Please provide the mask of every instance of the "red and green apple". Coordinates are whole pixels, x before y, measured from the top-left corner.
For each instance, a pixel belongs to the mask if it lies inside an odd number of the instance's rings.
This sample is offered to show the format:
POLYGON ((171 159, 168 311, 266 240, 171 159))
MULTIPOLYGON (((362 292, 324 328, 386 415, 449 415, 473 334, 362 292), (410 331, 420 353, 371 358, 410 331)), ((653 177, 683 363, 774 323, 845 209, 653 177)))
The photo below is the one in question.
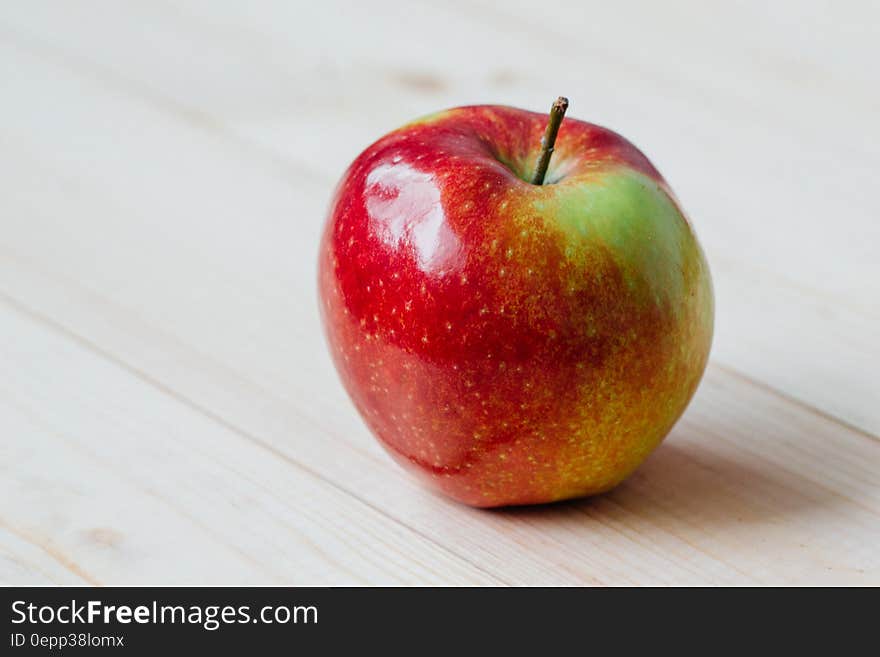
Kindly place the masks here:
POLYGON ((636 147, 609 129, 563 117, 561 98, 548 116, 503 106, 469 106, 436 113, 395 130, 366 149, 343 175, 331 204, 319 253, 319 291, 322 317, 332 356, 343 383, 367 425, 393 457, 439 491, 461 502, 480 507, 541 503, 606 492, 630 475, 662 440, 687 406, 705 369, 712 337, 714 306, 710 272, 692 226, 662 175, 636 147))

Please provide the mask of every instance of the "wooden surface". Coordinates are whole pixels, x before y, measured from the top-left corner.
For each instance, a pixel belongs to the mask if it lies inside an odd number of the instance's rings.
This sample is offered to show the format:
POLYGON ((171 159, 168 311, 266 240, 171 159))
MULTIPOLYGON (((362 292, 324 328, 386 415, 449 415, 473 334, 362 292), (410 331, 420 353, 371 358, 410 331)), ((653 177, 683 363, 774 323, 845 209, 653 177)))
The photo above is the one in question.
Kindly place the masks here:
POLYGON ((560 584, 880 584, 880 83, 880 6, 876 3, 554 2, 551 11, 535 12, 533 2, 214 2, 20 0, 0 7, 0 581, 8 583, 560 584), (389 459, 367 433, 336 379, 318 327, 314 275, 318 234, 333 185, 349 161, 373 139, 415 116, 453 105, 496 101, 541 110, 560 92, 572 98, 571 115, 614 127, 642 147, 669 180, 696 224, 713 270, 718 310, 712 361, 694 402, 662 447, 620 489, 599 498, 541 508, 487 512, 459 507, 419 488, 389 459))

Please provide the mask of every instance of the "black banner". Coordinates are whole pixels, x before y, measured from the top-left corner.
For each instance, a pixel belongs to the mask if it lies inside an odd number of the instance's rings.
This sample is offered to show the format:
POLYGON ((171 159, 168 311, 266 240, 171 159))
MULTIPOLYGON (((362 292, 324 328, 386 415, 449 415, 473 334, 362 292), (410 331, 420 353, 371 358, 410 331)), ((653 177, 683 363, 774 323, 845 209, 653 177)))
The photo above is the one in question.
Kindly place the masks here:
POLYGON ((836 614, 846 620, 846 632, 828 644, 839 650, 855 641, 858 633, 871 627, 870 605, 848 607, 821 601, 813 592, 691 590, 685 591, 586 589, 174 588, 7 588, 2 590, 4 627, 0 655, 89 653, 138 655, 190 651, 206 655, 215 650, 252 651, 255 647, 328 652, 363 647, 418 651, 427 646, 466 652, 477 643, 497 649, 504 647, 547 653, 569 645, 588 653, 601 647, 627 649, 641 644, 651 648, 697 647, 710 636, 712 644, 765 650, 774 643, 787 651, 799 640, 807 639, 817 649, 836 614))

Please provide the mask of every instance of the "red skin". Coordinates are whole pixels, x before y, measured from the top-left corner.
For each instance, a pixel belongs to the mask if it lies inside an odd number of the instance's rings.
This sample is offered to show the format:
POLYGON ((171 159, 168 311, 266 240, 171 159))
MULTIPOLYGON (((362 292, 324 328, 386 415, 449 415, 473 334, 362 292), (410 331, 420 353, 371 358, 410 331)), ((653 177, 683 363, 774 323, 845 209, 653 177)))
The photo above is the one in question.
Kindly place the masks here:
MULTIPOLYGON (((479 106, 461 109, 394 131, 365 150, 343 176, 332 202, 319 257, 319 290, 323 320, 334 362, 354 403, 373 433, 397 460, 435 488, 460 501, 477 506, 538 503, 606 490, 628 474, 644 455, 631 462, 622 447, 603 445, 601 456, 615 472, 597 483, 574 484, 561 473, 573 458, 566 425, 578 400, 573 389, 605 366, 614 347, 613 335, 636 328, 660 347, 620 361, 634 381, 649 380, 661 366, 670 322, 662 313, 619 303, 622 275, 600 252, 592 266, 605 272, 601 283, 590 283, 574 297, 563 292, 564 278, 546 264, 562 262, 561 242, 537 216, 530 225, 533 233, 548 236, 524 243, 513 230, 505 199, 515 198, 523 183, 498 157, 524 171, 535 158, 547 116, 508 108, 479 106), (601 316, 600 330, 587 336, 573 319, 589 312, 601 316)), ((568 174, 617 166, 632 168, 666 186, 646 157, 620 135, 591 124, 566 118, 561 128, 555 160, 568 174)))

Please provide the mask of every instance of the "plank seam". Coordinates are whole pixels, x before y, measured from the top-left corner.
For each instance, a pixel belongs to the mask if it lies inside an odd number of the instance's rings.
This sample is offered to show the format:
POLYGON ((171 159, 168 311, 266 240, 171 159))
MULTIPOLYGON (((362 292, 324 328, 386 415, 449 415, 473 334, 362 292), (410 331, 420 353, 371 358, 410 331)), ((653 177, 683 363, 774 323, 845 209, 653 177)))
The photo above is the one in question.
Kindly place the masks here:
POLYGON ((296 460, 252 433, 239 427, 218 414, 202 406, 160 381, 145 373, 118 357, 108 352, 51 318, 28 307, 4 291, 0 291, 0 299, 14 311, 45 326, 52 331, 75 343, 80 347, 123 370, 161 393, 236 435, 264 450, 273 456, 330 486, 339 492, 378 513, 404 529, 427 541, 456 560, 467 564, 500 584, 511 586, 511 582, 442 544, 438 543, 430 536, 389 514, 384 510, 319 472, 296 460))

